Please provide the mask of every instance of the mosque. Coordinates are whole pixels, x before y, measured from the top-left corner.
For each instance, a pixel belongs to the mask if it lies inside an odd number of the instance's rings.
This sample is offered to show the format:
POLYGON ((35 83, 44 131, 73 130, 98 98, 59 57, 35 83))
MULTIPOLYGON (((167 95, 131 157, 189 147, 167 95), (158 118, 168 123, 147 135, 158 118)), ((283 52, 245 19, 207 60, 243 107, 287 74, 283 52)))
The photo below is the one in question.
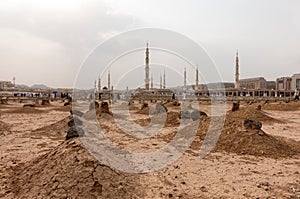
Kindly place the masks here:
MULTIPOLYGON (((280 96, 289 97, 293 96, 300 87, 300 74, 296 74, 290 78, 279 78, 275 81, 266 81, 264 77, 259 77, 240 79, 239 68, 239 59, 238 52, 236 53, 235 62, 235 79, 234 83, 228 82, 223 82, 207 84, 199 84, 199 75, 198 66, 196 67, 195 74, 195 85, 187 85, 187 79, 186 68, 184 68, 183 77, 183 86, 180 86, 180 90, 169 89, 166 85, 166 75, 165 71, 160 77, 160 84, 159 88, 154 88, 153 81, 153 75, 150 79, 150 65, 149 67, 150 56, 149 47, 147 41, 145 52, 145 67, 144 88, 135 89, 131 98, 142 99, 158 99, 165 98, 169 99, 177 92, 176 94, 181 94, 186 92, 199 97, 205 97, 213 95, 218 96, 235 97, 233 96, 245 97, 249 96, 256 97, 275 97, 280 96)), ((110 71, 108 71, 107 83, 107 87, 101 88, 101 78, 98 79, 98 84, 95 80, 95 91, 100 94, 107 95, 110 99, 114 89, 111 83, 110 71)), ((125 92, 129 92, 128 87, 125 92)))

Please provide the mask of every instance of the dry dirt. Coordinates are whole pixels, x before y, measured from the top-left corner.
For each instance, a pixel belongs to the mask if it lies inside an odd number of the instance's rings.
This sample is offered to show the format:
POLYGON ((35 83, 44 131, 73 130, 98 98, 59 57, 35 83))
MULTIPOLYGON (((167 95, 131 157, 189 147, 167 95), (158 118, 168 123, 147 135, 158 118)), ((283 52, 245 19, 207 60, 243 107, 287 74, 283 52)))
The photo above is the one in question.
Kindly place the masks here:
MULTIPOLYGON (((62 102, 51 102, 52 105, 24 108, 23 104, 10 102, 6 105, 0 105, 0 198, 7 198, 300 198, 300 131, 300 102, 280 103, 261 103, 262 111, 256 110, 258 103, 249 105, 245 103, 241 105, 241 109, 235 112, 230 111, 231 104, 228 104, 225 123, 218 141, 212 152, 202 160, 198 154, 211 120, 210 109, 211 105, 207 103, 200 103, 201 109, 208 113, 208 117, 200 119, 197 134, 190 148, 176 161, 162 169, 154 172, 141 174, 126 173, 109 167, 96 160, 85 148, 80 139, 76 138, 65 141, 67 123, 70 119, 70 107, 64 107, 62 102), (246 118, 262 121, 264 134, 260 136, 256 130, 244 130, 242 121, 246 118)), ((100 125, 106 131, 106 135, 114 144, 131 151, 154 151, 169 143, 177 132, 180 120, 178 119, 180 108, 168 105, 167 121, 162 130, 154 137, 145 139, 140 139, 126 134, 116 125, 112 116, 108 114, 102 114, 99 118, 100 125)), ((150 117, 145 113, 139 114, 139 105, 136 101, 130 108, 130 115, 133 121, 143 126, 149 124, 150 117)), ((217 121, 222 119, 216 116, 217 121)))

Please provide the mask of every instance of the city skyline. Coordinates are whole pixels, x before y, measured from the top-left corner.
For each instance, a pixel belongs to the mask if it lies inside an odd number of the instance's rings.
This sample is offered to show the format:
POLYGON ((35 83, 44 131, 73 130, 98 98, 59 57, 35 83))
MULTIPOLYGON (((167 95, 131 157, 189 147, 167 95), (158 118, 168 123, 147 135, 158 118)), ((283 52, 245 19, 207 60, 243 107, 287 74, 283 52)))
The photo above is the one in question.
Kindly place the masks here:
MULTIPOLYGON (((240 67, 240 78, 264 77, 268 80, 275 80, 280 77, 290 76, 299 72, 300 58, 297 47, 300 42, 300 26, 299 21, 300 15, 297 11, 300 2, 296 1, 247 1, 191 1, 187 3, 176 1, 153 2, 129 0, 130 1, 66 1, 62 2, 58 1, 43 3, 36 1, 19 2, 15 1, 1 1, 0 8, 1 37, 0 42, 1 53, 0 57, 2 69, 0 79, 12 81, 13 77, 16 77, 16 83, 29 85, 38 84, 43 84, 53 87, 72 87, 80 66, 89 53, 100 43, 120 33, 140 28, 151 27, 173 30, 190 38, 203 47, 218 68, 225 82, 234 82, 235 64, 235 51, 239 49, 240 67), (171 4, 174 9, 164 12, 171 4), (147 14, 146 10, 153 10, 154 14, 147 14), (214 10, 217 12, 210 12, 206 10, 214 10)), ((176 82, 177 77, 170 74, 166 66, 168 83, 176 82)), ((194 82, 194 73, 187 69, 187 78, 194 82)), ((159 77, 153 76, 154 82, 159 82, 159 77)), ((141 58, 139 63, 143 64, 144 57, 136 56, 141 58)), ((183 69, 187 66, 181 65, 181 72, 183 77, 183 69)), ((112 75, 112 86, 116 83, 112 75)), ((205 66, 199 65, 199 72, 205 66)), ((135 82, 136 85, 145 81, 141 82, 135 82)), ((111 74, 117 74, 113 70, 111 74)), ((200 78, 200 83, 204 83, 200 78)))

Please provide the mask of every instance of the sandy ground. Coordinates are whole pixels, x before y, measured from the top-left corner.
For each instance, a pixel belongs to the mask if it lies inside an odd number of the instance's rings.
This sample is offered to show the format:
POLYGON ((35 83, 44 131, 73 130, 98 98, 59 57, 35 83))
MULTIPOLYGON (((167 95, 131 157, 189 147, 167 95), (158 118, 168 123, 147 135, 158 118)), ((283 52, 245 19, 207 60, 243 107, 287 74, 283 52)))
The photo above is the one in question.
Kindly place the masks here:
MULTIPOLYGON (((135 174, 118 171, 101 164, 88 152, 78 138, 65 141, 69 111, 61 102, 52 102, 50 106, 41 106, 36 108, 26 109, 22 108, 23 104, 13 103, 6 105, 0 105, 0 142, 0 198, 7 198, 300 198, 300 155, 299 150, 300 130, 300 103, 292 103, 284 110, 277 110, 283 106, 279 103, 261 107, 264 115, 259 117, 263 120, 263 129, 268 135, 273 136, 282 143, 290 144, 297 152, 292 155, 287 155, 275 142, 273 147, 278 148, 269 157, 266 150, 264 154, 254 155, 253 151, 247 152, 246 146, 228 147, 216 146, 215 150, 203 159, 199 158, 199 147, 202 143, 202 135, 200 130, 192 147, 173 163, 157 171, 143 174, 135 174)), ((127 150, 138 151, 149 151, 158 149, 166 145, 177 131, 178 121, 173 121, 168 125, 156 136, 150 139, 139 139, 123 134, 108 116, 102 118, 100 122, 108 138, 117 145, 127 150)), ((246 112, 231 113, 227 114, 228 122, 232 127, 225 128, 222 139, 233 138, 224 136, 241 127, 240 122, 234 122, 245 115, 254 117, 258 113, 252 111, 258 104, 251 105, 243 104, 246 112)), ((134 114, 140 108, 138 104, 136 109, 131 111, 132 120, 143 125, 150 123, 146 114, 134 114)), ((254 149, 258 148, 265 143, 245 141, 239 143, 253 144, 254 149)), ((210 104, 201 103, 201 109, 210 114, 210 104)), ((169 112, 178 112, 181 108, 175 107, 168 107, 169 112)), ((226 111, 231 108, 231 104, 227 104, 226 111)), ((249 136, 254 141, 257 137, 249 136)), ((227 143, 226 140, 219 143, 227 143)))

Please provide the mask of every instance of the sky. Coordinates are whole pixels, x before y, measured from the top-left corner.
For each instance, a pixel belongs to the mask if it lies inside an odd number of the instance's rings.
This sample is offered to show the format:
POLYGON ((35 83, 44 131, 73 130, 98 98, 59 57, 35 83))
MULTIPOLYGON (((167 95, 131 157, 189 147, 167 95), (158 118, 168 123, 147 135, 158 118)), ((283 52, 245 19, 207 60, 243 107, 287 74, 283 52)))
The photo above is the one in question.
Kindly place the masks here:
MULTIPOLYGON (((0 0, 0 61, 1 67, 0 80, 11 80, 16 77, 16 84, 43 84, 53 87, 73 87, 76 83, 81 67, 99 46, 104 42, 127 32, 145 28, 165 29, 185 36, 199 45, 211 60, 220 75, 215 81, 222 80, 228 82, 234 82, 235 53, 238 49, 240 62, 240 78, 264 76, 267 80, 274 80, 279 77, 292 75, 300 72, 300 52, 298 48, 300 44, 300 1, 296 0, 189 0, 153 0, 149 1, 141 0, 60 0, 42 1, 26 0, 22 1, 10 0, 0 0)), ((138 87, 143 85, 143 76, 144 52, 140 51, 130 58, 140 60, 134 64, 124 60, 111 69, 112 83, 122 90, 127 84, 131 87, 138 87), (137 72, 128 75, 120 85, 120 67, 124 70, 137 72), (140 69, 133 68, 140 65, 140 69)), ((174 66, 162 59, 158 59, 163 68, 157 65, 152 67, 155 83, 159 83, 159 76, 165 69, 167 76, 167 86, 183 85, 182 74, 176 75, 173 69, 182 73, 184 67, 188 67, 187 71, 190 82, 194 82, 195 76, 193 69, 178 60, 179 66, 174 66)), ((149 43, 149 47, 160 47, 157 41, 158 37, 152 37, 149 43)), ((106 71, 98 71, 101 75, 102 85, 106 84, 106 71)), ((201 61, 197 62, 200 71, 204 71, 208 65, 201 65, 201 61)), ((136 43, 142 48, 150 37, 136 43)), ((150 50, 150 62, 155 60, 155 53, 150 50)), ((200 81, 205 82, 206 74, 202 74, 200 81)), ((174 45, 184 45, 179 42, 174 39, 174 45)), ((111 53, 116 45, 107 50, 111 53)), ((129 40, 122 45, 129 45, 129 40)), ((156 57, 163 57, 162 53, 156 57)), ((94 81, 87 81, 90 85, 94 81)))

